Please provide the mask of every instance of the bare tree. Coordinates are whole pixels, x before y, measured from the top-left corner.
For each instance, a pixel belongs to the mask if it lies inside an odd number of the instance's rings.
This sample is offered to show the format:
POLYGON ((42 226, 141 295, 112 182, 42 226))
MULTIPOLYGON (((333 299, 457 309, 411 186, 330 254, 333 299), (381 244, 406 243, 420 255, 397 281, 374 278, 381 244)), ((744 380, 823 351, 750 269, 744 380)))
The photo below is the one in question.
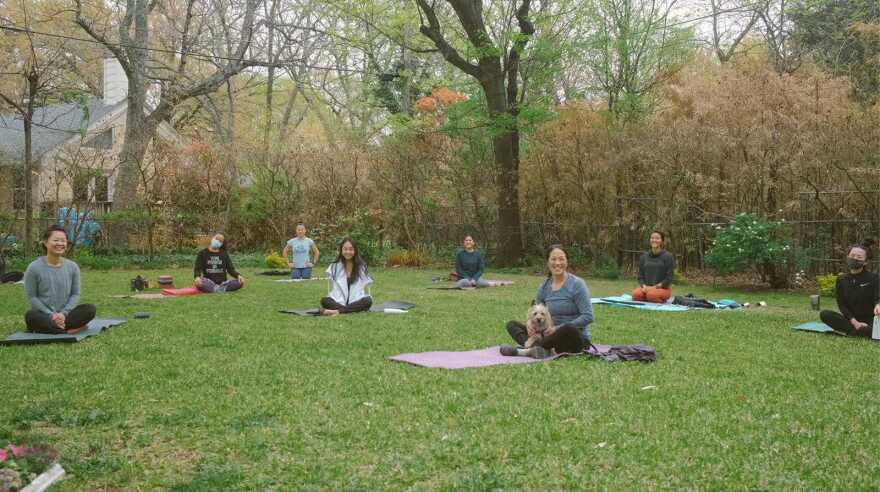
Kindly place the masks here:
POLYGON ((121 151, 116 201, 130 206, 135 203, 139 179, 145 168, 143 159, 160 123, 170 119, 176 107, 186 100, 214 92, 229 79, 249 67, 262 64, 248 57, 256 25, 255 20, 259 0, 186 0, 179 12, 174 4, 157 0, 127 0, 116 28, 116 40, 96 20, 87 17, 82 0, 76 0, 76 23, 91 37, 102 44, 119 62, 128 79, 128 106, 124 143, 121 151), (164 38, 156 32, 159 19, 167 26, 164 38), (151 93, 149 87, 158 87, 158 94, 151 93), (156 41, 164 41, 160 50, 156 48, 156 41))
POLYGON ((791 74, 799 68, 802 62, 802 53, 793 38, 793 26, 789 14, 789 0, 764 0, 759 7, 759 13, 763 27, 762 33, 768 48, 771 61, 779 74, 791 74))
POLYGON ((50 42, 37 41, 32 30, 35 24, 39 24, 40 20, 34 18, 34 14, 25 0, 21 0, 17 8, 24 29, 22 33, 8 44, 4 43, 1 48, 5 57, 3 72, 4 78, 11 77, 12 81, 0 85, 0 100, 22 120, 24 141, 22 160, 22 177, 24 184, 24 253, 30 255, 34 236, 33 232, 34 204, 34 176, 39 174, 39 163, 35 161, 33 149, 33 128, 38 125, 46 125, 50 122, 34 120, 36 111, 50 96, 57 96, 61 89, 61 78, 64 50, 50 42))
POLYGON ((761 10, 747 1, 737 0, 710 0, 712 12, 711 20, 712 28, 712 48, 720 63, 726 63, 732 58, 740 44, 753 29, 756 23, 761 17, 761 10))

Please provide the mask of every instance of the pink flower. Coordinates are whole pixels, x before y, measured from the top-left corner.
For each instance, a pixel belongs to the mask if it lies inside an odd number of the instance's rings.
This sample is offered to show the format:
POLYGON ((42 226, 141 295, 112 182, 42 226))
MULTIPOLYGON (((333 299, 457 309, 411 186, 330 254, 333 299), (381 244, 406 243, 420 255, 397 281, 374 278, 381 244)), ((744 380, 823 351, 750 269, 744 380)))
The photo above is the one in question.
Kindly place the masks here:
POLYGON ((4 449, 0 449, 0 462, 6 461, 8 458, 8 454, 6 450, 4 449))
POLYGON ((25 456, 27 452, 27 448, 23 447, 19 447, 14 445, 10 445, 9 448, 11 451, 13 456, 16 457, 20 457, 25 456))

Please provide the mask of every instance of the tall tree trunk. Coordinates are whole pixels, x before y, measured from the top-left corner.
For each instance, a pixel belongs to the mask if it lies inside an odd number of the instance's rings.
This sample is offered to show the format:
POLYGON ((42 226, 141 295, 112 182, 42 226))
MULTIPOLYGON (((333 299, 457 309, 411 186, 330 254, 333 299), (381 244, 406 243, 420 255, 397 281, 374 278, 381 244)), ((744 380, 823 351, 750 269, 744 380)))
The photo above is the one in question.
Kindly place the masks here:
POLYGON ((25 143, 25 150, 23 171, 25 203, 25 218, 24 251, 27 258, 32 254, 33 229, 33 203, 34 199, 33 186, 33 176, 34 174, 32 140, 32 128, 35 100, 37 96, 39 80, 39 76, 36 71, 32 69, 28 74, 27 78, 28 88, 28 99, 26 109, 26 116, 23 120, 25 143))

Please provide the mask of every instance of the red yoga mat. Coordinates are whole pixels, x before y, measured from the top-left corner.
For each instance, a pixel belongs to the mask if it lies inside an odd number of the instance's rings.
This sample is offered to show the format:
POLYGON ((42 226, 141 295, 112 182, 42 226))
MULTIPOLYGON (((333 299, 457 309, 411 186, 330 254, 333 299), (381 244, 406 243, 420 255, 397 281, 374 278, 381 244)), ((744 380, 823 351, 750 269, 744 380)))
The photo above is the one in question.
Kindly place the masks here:
POLYGON ((190 286, 192 287, 172 289, 162 289, 162 294, 166 296, 187 296, 201 294, 202 292, 198 290, 198 288, 190 286))

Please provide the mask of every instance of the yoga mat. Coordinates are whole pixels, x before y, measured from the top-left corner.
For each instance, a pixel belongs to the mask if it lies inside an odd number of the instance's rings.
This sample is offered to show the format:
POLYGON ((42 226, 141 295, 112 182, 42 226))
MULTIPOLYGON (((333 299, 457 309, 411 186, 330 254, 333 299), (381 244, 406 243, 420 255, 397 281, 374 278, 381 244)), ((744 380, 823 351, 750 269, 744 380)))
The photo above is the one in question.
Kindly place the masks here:
MULTIPOLYGON (((407 311, 415 307, 416 305, 412 303, 404 301, 387 301, 379 304, 373 304, 369 310, 369 312, 384 312, 385 308, 396 309, 407 311)), ((307 308, 303 309, 285 309, 279 310, 280 313, 287 314, 292 314, 302 316, 319 316, 320 312, 318 308, 307 308)))
POLYGON ((325 277, 311 277, 313 278, 305 279, 280 279, 274 280, 274 282, 287 283, 295 283, 309 281, 323 280, 327 280, 327 278, 325 277))
POLYGON ((18 345, 54 343, 75 343, 99 334, 103 331, 110 328, 127 322, 126 318, 96 318, 89 323, 86 329, 74 334, 47 334, 27 332, 17 332, 11 335, 4 340, 0 340, 0 345, 18 345))
POLYGON ((793 330, 800 331, 804 331, 820 333, 827 333, 837 335, 843 335, 835 331, 830 327, 821 322, 814 321, 805 323, 792 327, 793 330))
POLYGON ((265 271, 257 273, 257 275, 266 276, 287 276, 291 275, 289 270, 285 271, 281 270, 271 270, 269 271, 265 271))
POLYGON ((641 309, 655 311, 660 311, 677 312, 690 310, 690 307, 673 304, 663 304, 635 301, 628 295, 612 296, 600 298, 591 298, 591 304, 602 304, 614 306, 641 309))
POLYGON ((192 285, 191 287, 180 288, 174 289, 162 289, 161 294, 167 296, 188 296, 202 294, 202 292, 192 285))
MULTIPOLYGON (((456 352, 443 351, 401 354, 389 357, 390 360, 407 363, 422 367, 448 369, 452 370, 459 369, 486 367, 497 365, 518 364, 525 364, 550 361, 561 357, 583 354, 559 354, 546 359, 538 359, 522 356, 504 356, 500 354, 499 345, 488 348, 468 351, 456 352)), ((607 350, 611 346, 594 344, 599 351, 607 350)), ((591 347, 589 354, 596 351, 591 347)))
MULTIPOLYGON (((436 290, 477 290, 476 287, 461 288, 456 285, 450 285, 448 286, 435 286, 427 287, 427 289, 436 290)), ((515 283, 514 281, 504 280, 488 280, 489 286, 487 287, 495 287, 511 285, 515 283)))
POLYGON ((135 293, 137 294, 117 295, 112 295, 109 297, 116 298, 137 299, 142 300, 165 299, 175 296, 170 296, 159 293, 135 293))

